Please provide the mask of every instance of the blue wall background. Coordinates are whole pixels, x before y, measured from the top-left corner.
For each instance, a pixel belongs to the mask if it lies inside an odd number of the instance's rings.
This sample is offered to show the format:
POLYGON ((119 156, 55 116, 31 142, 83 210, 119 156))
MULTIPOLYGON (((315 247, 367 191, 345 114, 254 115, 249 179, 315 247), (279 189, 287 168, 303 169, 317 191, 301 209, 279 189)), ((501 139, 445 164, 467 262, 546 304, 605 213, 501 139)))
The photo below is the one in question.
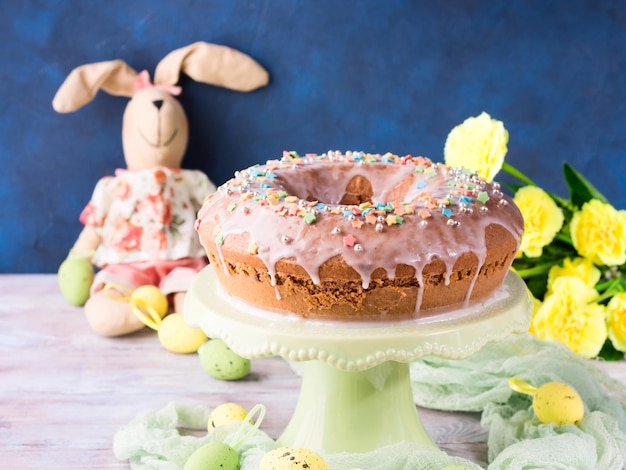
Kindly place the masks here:
POLYGON ((447 132, 467 117, 485 111, 504 122, 510 133, 508 160, 547 189, 567 195, 561 176, 561 163, 566 160, 588 176, 618 208, 626 208, 626 77, 626 7, 623 1, 544 0, 510 1, 450 0, 370 0, 267 0, 263 1, 125 0, 92 1, 68 0, 29 0, 5 3, 0 20, 0 107, 0 272, 55 272, 82 227, 77 220, 98 179, 124 165, 120 134, 122 113, 127 100, 100 93, 93 102, 75 113, 60 116, 50 107, 53 95, 71 69, 84 63, 121 58, 137 70, 152 70, 167 52, 199 40, 229 45, 251 55, 266 67, 272 76, 270 87, 246 95, 196 83, 183 76, 181 100, 190 118, 191 139, 184 167, 202 169, 219 185, 236 170, 281 154, 285 148, 309 153, 333 149, 422 154, 440 161, 447 132))

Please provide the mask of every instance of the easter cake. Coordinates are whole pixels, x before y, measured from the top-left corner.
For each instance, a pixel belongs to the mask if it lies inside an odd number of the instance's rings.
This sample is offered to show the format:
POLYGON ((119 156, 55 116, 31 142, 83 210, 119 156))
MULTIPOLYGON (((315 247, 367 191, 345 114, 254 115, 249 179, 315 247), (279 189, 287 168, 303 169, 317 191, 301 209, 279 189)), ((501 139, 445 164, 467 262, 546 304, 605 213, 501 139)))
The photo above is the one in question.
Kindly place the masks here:
POLYGON ((238 172, 206 199, 196 221, 196 229, 222 288, 226 293, 259 308, 309 318, 335 320, 391 320, 413 318, 461 306, 490 295, 501 285, 517 252, 523 228, 522 216, 510 198, 502 192, 498 183, 488 183, 474 172, 461 168, 453 168, 421 156, 331 152, 319 155, 284 152, 282 157, 238 172))

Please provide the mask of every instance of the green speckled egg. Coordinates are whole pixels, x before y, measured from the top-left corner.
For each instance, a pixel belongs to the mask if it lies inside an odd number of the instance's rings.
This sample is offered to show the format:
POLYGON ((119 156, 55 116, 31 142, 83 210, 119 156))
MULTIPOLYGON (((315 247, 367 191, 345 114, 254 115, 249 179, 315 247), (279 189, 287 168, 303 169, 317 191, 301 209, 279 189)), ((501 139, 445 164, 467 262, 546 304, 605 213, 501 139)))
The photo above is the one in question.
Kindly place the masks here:
POLYGON ((309 449, 304 448, 286 447, 280 447, 265 454, 262 459, 259 466, 259 470, 329 470, 325 461, 320 455, 309 449))
POLYGON ((210 442, 197 449, 188 459, 185 464, 183 470, 240 470, 240 465, 239 456, 235 450, 227 444, 220 442, 210 442))
POLYGON ((251 365, 249 360, 238 355, 234 352, 220 339, 211 339, 198 348, 198 353, 202 366, 207 373, 215 378, 223 380, 237 380, 243 378, 249 373, 251 365))
POLYGON ((83 258, 67 258, 60 266, 58 270, 58 283, 62 294, 69 303, 75 306, 83 306, 89 297, 91 287, 94 277, 94 268, 88 260, 83 258))

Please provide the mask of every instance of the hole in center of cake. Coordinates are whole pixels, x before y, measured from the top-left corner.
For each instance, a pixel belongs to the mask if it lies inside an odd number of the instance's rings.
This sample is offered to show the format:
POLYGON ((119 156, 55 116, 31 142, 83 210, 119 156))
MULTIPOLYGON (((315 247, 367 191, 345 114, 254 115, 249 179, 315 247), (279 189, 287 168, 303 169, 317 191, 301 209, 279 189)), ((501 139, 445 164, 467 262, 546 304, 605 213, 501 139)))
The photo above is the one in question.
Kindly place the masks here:
POLYGON ((351 178, 343 190, 340 185, 334 188, 328 188, 323 194, 313 191, 309 188, 306 199, 310 201, 317 201, 328 204, 357 205, 367 202, 372 202, 373 194, 373 188, 371 182, 365 177, 361 175, 356 175, 351 178))
POLYGON ((281 187, 291 194, 308 201, 317 201, 326 204, 357 205, 367 202, 373 203, 374 193, 373 186, 369 179, 362 175, 355 175, 350 178, 338 178, 330 172, 312 171, 305 172, 300 171, 297 179, 280 178, 281 187))
POLYGON ((358 205, 367 202, 372 202, 373 192, 373 188, 371 183, 366 177, 359 175, 355 175, 348 183, 345 188, 344 193, 340 201, 340 204, 353 205, 358 205))

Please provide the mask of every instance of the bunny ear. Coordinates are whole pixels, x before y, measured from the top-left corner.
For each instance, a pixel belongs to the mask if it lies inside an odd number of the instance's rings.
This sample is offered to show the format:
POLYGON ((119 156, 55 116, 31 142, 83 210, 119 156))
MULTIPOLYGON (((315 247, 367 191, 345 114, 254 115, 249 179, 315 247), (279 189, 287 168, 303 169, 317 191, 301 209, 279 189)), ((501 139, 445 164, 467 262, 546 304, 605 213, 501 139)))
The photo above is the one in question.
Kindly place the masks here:
POLYGON ((178 83, 180 71, 185 72, 188 76, 197 81, 238 91, 247 92, 266 85, 269 81, 269 74, 262 66, 249 56, 234 49, 224 46, 202 42, 197 42, 188 46, 174 50, 162 59, 155 70, 155 84, 172 85, 178 83))
POLYGON ((131 97, 134 91, 133 86, 137 72, 126 64, 123 60, 117 60, 100 62, 83 65, 76 68, 69 74, 55 95, 52 104, 54 109, 60 113, 66 113, 74 111, 91 101, 97 93, 101 89, 112 95, 131 97))

